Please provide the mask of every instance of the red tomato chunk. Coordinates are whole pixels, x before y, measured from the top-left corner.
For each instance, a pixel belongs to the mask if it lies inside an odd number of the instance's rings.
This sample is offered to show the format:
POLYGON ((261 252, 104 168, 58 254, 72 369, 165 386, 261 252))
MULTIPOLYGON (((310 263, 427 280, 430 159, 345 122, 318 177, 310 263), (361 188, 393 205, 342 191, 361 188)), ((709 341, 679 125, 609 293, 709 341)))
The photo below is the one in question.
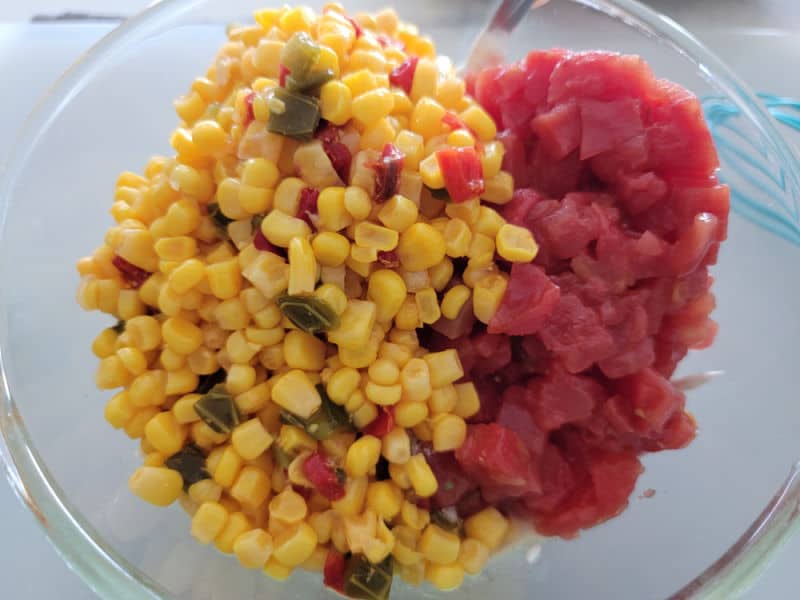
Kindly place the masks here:
MULTIPOLYGON (((695 437, 696 424, 685 408, 685 396, 668 381, 686 352, 711 345, 718 326, 708 317, 715 306, 709 271, 726 236, 729 207, 728 189, 716 179, 717 156, 697 98, 678 85, 657 79, 639 57, 600 52, 572 53, 556 50, 533 52, 520 63, 487 69, 468 80, 469 90, 497 122, 505 152, 503 168, 513 173, 516 189, 511 201, 498 209, 507 221, 530 229, 541 248, 533 264, 513 264, 504 298, 487 327, 467 317, 437 322, 425 333, 427 347, 436 350, 450 347, 458 349, 467 380, 474 381, 481 401, 480 411, 471 417, 465 443, 453 454, 427 454, 441 486, 432 504, 472 512, 487 504, 531 521, 542 534, 570 537, 623 511, 641 470, 640 454, 683 447, 695 437)), ((482 183, 465 160, 470 148, 438 156, 450 197, 456 202, 475 195, 482 183)))

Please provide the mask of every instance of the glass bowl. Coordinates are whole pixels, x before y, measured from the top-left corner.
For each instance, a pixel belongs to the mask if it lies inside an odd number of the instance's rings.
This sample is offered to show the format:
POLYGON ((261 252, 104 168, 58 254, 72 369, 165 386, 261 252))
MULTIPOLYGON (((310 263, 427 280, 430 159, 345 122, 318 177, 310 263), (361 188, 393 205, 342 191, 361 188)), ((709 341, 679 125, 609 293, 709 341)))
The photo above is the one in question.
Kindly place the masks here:
MULTIPOLYGON (((297 573, 286 583, 277 583, 190 539, 188 518, 177 505, 164 511, 146 505, 127 492, 126 479, 140 461, 137 445, 105 424, 102 410, 108 394, 94 389, 95 360, 88 347, 106 320, 80 311, 73 298, 78 280, 73 263, 99 243, 108 225, 113 184, 119 171, 141 168, 151 154, 168 152, 168 135, 177 122, 171 103, 208 64, 230 21, 245 22, 265 0, 166 0, 130 20, 102 40, 58 81, 27 121, 0 186, 2 228, 0 328, 2 359, 2 452, 10 480, 64 558, 100 596, 119 600, 149 598, 224 599, 330 597, 316 574, 297 573)), ((753 95, 718 59, 672 21, 630 0, 554 0, 540 3, 508 38, 508 58, 517 59, 534 47, 602 48, 643 55, 656 72, 724 105, 725 127, 736 132, 723 155, 723 177, 785 225, 780 229, 754 217, 760 211, 740 202, 715 272, 720 334, 713 348, 690 356, 681 367, 681 375, 715 369, 726 373, 689 394, 689 405, 701 427, 697 440, 685 450, 646 456, 646 469, 624 515, 581 535, 578 540, 547 542, 536 564, 526 563, 524 551, 506 553, 461 589, 459 597, 484 599, 497 592, 508 598, 730 598, 745 589, 792 530, 798 510, 799 484, 785 479, 800 451, 800 407, 793 384, 800 320, 795 317, 800 284, 793 276, 800 253, 784 229, 796 232, 800 165, 753 95)), ((493 6, 479 0, 449 1, 403 0, 395 8, 435 38, 441 51, 461 61, 493 6)), ((421 591, 396 583, 393 598, 435 596, 429 587, 421 591)), ((371 9, 382 3, 351 1, 349 10, 371 9)))

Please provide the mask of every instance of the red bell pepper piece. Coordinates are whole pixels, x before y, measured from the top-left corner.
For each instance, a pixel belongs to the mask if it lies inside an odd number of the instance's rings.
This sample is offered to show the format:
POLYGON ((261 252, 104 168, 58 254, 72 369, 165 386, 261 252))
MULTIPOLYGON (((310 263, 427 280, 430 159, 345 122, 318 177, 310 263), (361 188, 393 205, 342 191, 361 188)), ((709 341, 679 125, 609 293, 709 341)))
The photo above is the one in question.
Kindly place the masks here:
POLYGON ((453 131, 460 129, 468 129, 467 127, 459 117, 451 111, 447 111, 441 120, 446 125, 453 131))
POLYGON ((340 593, 344 594, 344 579, 346 564, 344 555, 332 549, 328 551, 324 567, 324 585, 340 593))
POLYGON ((134 289, 138 289, 149 277, 151 273, 129 262, 120 256, 115 254, 112 263, 120 272, 124 280, 134 289))
POLYGON ((341 129, 328 123, 326 126, 322 127, 316 136, 322 143, 324 150, 337 174, 343 183, 347 184, 349 180, 349 176, 352 159, 352 155, 348 146, 341 142, 341 129))
POLYGON ((356 20, 352 17, 346 15, 342 15, 350 22, 350 24, 354 27, 356 39, 360 38, 364 34, 364 30, 356 20))
POLYGON ((458 203, 480 196, 485 191, 485 185, 480 158, 475 148, 469 147, 440 149, 435 154, 444 179, 446 188, 452 201, 458 203))
POLYGON ((415 72, 419 58, 416 56, 409 56, 405 61, 396 67, 390 72, 389 79, 391 84, 401 88, 408 94, 410 93, 412 86, 415 72))
POLYGON ((255 120, 253 105, 253 100, 256 93, 251 91, 246 95, 244 99, 245 107, 245 113, 243 121, 243 127, 245 130, 251 122, 255 120))
POLYGON ((345 494, 345 490, 343 484, 340 480, 335 468, 329 458, 318 452, 314 452, 304 462, 302 466, 303 473, 314 486, 321 495, 330 500, 335 501, 341 499, 345 494))
POLYGON ((300 191, 298 210, 296 216, 296 217, 305 221, 311 228, 316 228, 311 215, 318 215, 318 210, 317 203, 320 191, 315 188, 307 187, 300 191))
POLYGON ((279 70, 279 83, 280 87, 285 87, 286 77, 291 73, 289 69, 284 65, 280 63, 279 70))
POLYGON ((394 429, 395 423, 392 407, 389 408, 384 408, 375 420, 374 420, 362 431, 366 434, 381 438, 394 429))
POLYGON ((384 146, 380 159, 375 163, 372 166, 376 173, 376 183, 375 200, 378 202, 383 202, 389 199, 397 193, 400 175, 402 171, 405 157, 404 153, 392 143, 389 143, 384 146))

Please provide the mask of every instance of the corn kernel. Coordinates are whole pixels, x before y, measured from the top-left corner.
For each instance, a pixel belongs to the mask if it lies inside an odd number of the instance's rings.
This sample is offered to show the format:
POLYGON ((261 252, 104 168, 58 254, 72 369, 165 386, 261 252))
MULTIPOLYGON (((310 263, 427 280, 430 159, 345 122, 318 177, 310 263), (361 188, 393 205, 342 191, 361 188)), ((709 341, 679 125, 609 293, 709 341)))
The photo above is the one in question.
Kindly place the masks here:
POLYGON ((456 381, 462 377, 464 373, 457 351, 453 349, 449 349, 440 352, 430 353, 423 357, 428 366, 430 375, 430 380, 432 387, 442 387, 448 384, 456 381))
POLYGON ((144 435, 144 429, 148 421, 160 412, 158 408, 150 406, 152 407, 145 407, 140 409, 136 409, 132 417, 125 423, 124 428, 127 435, 133 439, 142 438, 144 435))
POLYGON ((481 156, 482 171, 485 180, 492 179, 500 172, 504 155, 504 148, 502 142, 496 141, 492 141, 484 144, 481 156))
POLYGON ((217 483, 210 479, 203 479, 191 485, 188 489, 188 497, 199 506, 205 502, 218 502, 221 497, 223 489, 217 483))
POLYGON ((314 290, 317 278, 317 265, 313 250, 307 239, 303 238, 293 238, 290 242, 288 247, 289 267, 289 271, 288 294, 299 294, 310 293, 314 290))
POLYGON ((319 394, 305 372, 295 369, 282 376, 272 389, 272 400, 281 407, 303 418, 309 418, 321 406, 321 399, 319 394))
POLYGON ((429 524, 422 533, 417 548, 429 562, 438 565, 447 565, 453 563, 457 560, 460 548, 460 540, 458 535, 449 532, 434 524, 429 524))
POLYGON ((426 324, 432 324, 439 320, 441 313, 436 292, 433 288, 426 288, 415 293, 415 300, 420 320, 426 324))
POLYGON ((234 448, 241 457, 246 460, 252 460, 258 457, 270 447, 274 440, 273 436, 268 432, 259 419, 251 419, 236 427, 232 433, 231 440, 234 448))
POLYGON ((499 548, 509 530, 509 521, 496 509, 492 507, 488 507, 466 519, 464 523, 464 530, 468 536, 477 540, 484 544, 491 552, 499 548))
POLYGON ((385 385, 380 385, 372 381, 368 381, 364 388, 364 392, 368 400, 375 404, 383 406, 390 406, 396 404, 400 401, 402 390, 401 384, 385 385))
POLYGON ((394 407, 395 417, 395 421, 400 427, 412 428, 425 421, 429 414, 429 409, 427 403, 407 400, 404 399, 394 407))
POLYGON ((422 497, 429 497, 435 494, 438 488, 438 483, 430 467, 426 461, 424 455, 418 454, 410 458, 406 465, 408 475, 415 492, 422 497))
POLYGON ((353 118, 364 126, 368 126, 391 114, 394 104, 394 98, 389 90, 373 87, 358 94, 353 93, 354 97, 351 105, 353 118))
POLYGON ((404 399, 417 402, 421 402, 427 400, 430 396, 432 391, 431 378, 431 370, 429 367, 429 363, 421 358, 412 358, 401 370, 400 380, 403 390, 404 399))
POLYGON ((395 383, 399 380, 399 369, 397 365, 391 361, 386 359, 379 359, 370 365, 368 369, 368 374, 371 381, 381 385, 391 385, 395 383))
POLYGON ((508 284, 506 275, 501 273, 495 273, 486 275, 477 281, 473 290, 473 308, 476 318, 482 322, 488 324, 497 311, 505 293, 508 284))
POLYGON ((382 117, 365 127, 359 140, 359 148, 363 150, 368 150, 381 151, 385 146, 394 140, 396 133, 396 129, 392 118, 382 117))
POLYGON ((223 530, 229 518, 228 512, 222 505, 217 502, 204 502, 200 506, 192 519, 191 530, 192 535, 200 544, 207 544, 214 540, 223 530))
POLYGON ((224 487, 228 488, 232 486, 236 479, 242 466, 243 461, 232 446, 227 446, 220 455, 218 464, 213 470, 213 478, 215 482, 224 487))
POLYGON ((291 575, 293 568, 282 564, 273 558, 270 558, 262 571, 268 576, 277 581, 285 581, 291 575))
POLYGON ((465 421, 460 416, 452 415, 444 415, 436 419, 433 424, 433 444, 435 452, 445 452, 457 449, 462 445, 466 437, 467 430, 465 421))
POLYGON ((145 427, 145 439, 157 450, 167 456, 171 456, 181 450, 185 441, 187 434, 185 427, 178 423, 171 412, 162 412, 151 419, 145 427))
POLYGON ((372 510, 378 517, 387 520, 391 520, 399 513, 403 499, 402 491, 392 481, 374 481, 368 485, 366 502, 368 509, 372 510))
POLYGON ((117 430, 125 426, 135 414, 136 409, 132 404, 126 391, 122 391, 113 396, 106 405, 104 412, 105 419, 117 430))
POLYGON ((456 589, 462 585, 464 577, 464 570, 460 564, 455 563, 447 565, 435 564, 428 563, 425 567, 425 577, 433 586, 442 591, 448 591, 456 589))
POLYGON ((180 355, 187 355, 193 353, 201 346, 203 339, 202 331, 194 324, 180 317, 170 317, 162 324, 162 335, 164 342, 168 348, 180 355))
POLYGON ((425 97, 433 100, 436 96, 438 84, 439 70, 435 62, 428 58, 420 58, 415 69, 410 94, 409 94, 412 101, 417 103, 425 97))
POLYGON ((294 330, 287 333, 283 343, 284 356, 286 363, 290 368, 308 371, 319 371, 324 367, 326 347, 325 343, 321 340, 309 334, 299 330, 294 330))
POLYGON ((499 230, 496 235, 496 242, 498 254, 505 259, 511 262, 518 262, 525 263, 530 262, 535 258, 538 253, 538 246, 533 237, 530 231, 526 228, 510 224, 504 224, 499 230))
POLYGON ((403 232, 416 222, 418 217, 418 208, 412 201, 401 195, 397 194, 384 204, 378 214, 378 219, 387 227, 398 232, 403 232))
POLYGON ((215 547, 221 552, 228 554, 233 553, 236 539, 241 535, 252 529, 252 526, 248 518, 241 512, 232 512, 229 517, 224 527, 215 540, 215 547))
POLYGON ((182 491, 183 481, 178 472, 167 468, 151 466, 145 466, 137 469, 131 476, 128 483, 130 489, 137 497, 157 506, 167 506, 176 500, 182 491))
POLYGON ((507 171, 500 171, 493 177, 485 179, 485 189, 481 197, 485 201, 500 205, 507 204, 512 198, 514 187, 513 177, 507 171))
POLYGON ((273 539, 271 535, 262 529, 257 528, 240 534, 236 539, 233 546, 233 551, 239 561, 244 567, 251 568, 264 568, 272 555, 273 547, 273 539))
POLYGON ((125 331, 128 335, 132 346, 144 351, 152 350, 158 347, 161 343, 161 325, 157 320, 150 316, 142 315, 131 319, 126 322, 125 331))
POLYGON ((371 435, 364 435, 353 443, 347 451, 344 467, 347 473, 352 477, 362 477, 368 474, 375 466, 380 458, 381 446, 381 440, 371 435))
POLYGON ((233 395, 237 396, 249 390, 255 385, 256 372, 253 366, 241 364, 232 364, 227 370, 227 375, 225 385, 228 392, 233 395))
POLYGON ((335 267, 343 264, 350 252, 350 242, 345 236, 332 232, 322 232, 315 236, 312 242, 312 247, 316 258, 319 263, 324 266, 335 267))
POLYGON ((382 455, 391 463, 403 464, 407 463, 411 455, 410 439, 407 432, 404 427, 396 427, 382 438, 382 455))
POLYGON ((417 505, 405 499, 401 508, 400 518, 403 523, 409 527, 419 532, 425 529, 430 522, 430 515, 429 511, 418 507, 417 505))
POLYGON ((289 487, 273 497, 269 504, 270 515, 280 519, 285 522, 292 524, 300 522, 306 517, 307 511, 307 506, 305 500, 299 494, 289 487))
POLYGON ((166 382, 167 376, 165 371, 161 370, 151 370, 143 373, 135 378, 128 389, 129 396, 133 405, 138 407, 151 406, 157 406, 162 404, 166 398, 166 382))
POLYGON ((236 480, 230 490, 230 495, 244 506, 254 508, 259 506, 269 497, 271 484, 270 477, 266 472, 261 469, 254 466, 247 465, 242 468, 238 475, 236 480))
POLYGON ((352 223, 352 218, 345 207, 345 203, 346 189, 341 187, 327 187, 320 192, 317 203, 320 222, 328 231, 338 231, 347 227, 352 223))
POLYGON ((372 202, 368 194, 363 188, 356 186, 348 186, 345 191, 343 200, 345 209, 354 219, 362 220, 368 217, 372 209, 372 202))
POLYGON ((442 123, 442 119, 445 115, 445 109, 434 99, 427 97, 422 97, 416 104, 412 112, 410 120, 411 131, 420 134, 426 141, 444 132, 444 127, 442 123))
POLYGON ((289 425, 281 425, 278 440, 278 446, 288 454, 295 454, 305 450, 314 451, 317 449, 317 442, 303 430, 297 427, 289 425))
POLYGON ((409 271, 421 271, 432 267, 443 260, 445 256, 445 242, 441 233, 431 226, 425 223, 415 223, 402 233, 397 248, 399 257, 403 268, 409 271))
POLYGON ((277 246, 287 248, 291 239, 298 237, 306 238, 310 236, 311 230, 306 222, 298 218, 286 214, 279 210, 273 210, 262 220, 261 227, 262 233, 267 239, 271 243, 277 246))
POLYGON ((480 409, 480 399, 474 384, 470 381, 465 383, 455 384, 457 396, 456 404, 452 412, 463 419, 466 419, 476 414, 480 409))
POLYGON ((341 348, 356 350, 363 349, 369 341, 377 315, 377 307, 376 302, 356 300, 350 300, 347 307, 340 317, 340 326, 328 333, 328 341, 337 345, 341 348))

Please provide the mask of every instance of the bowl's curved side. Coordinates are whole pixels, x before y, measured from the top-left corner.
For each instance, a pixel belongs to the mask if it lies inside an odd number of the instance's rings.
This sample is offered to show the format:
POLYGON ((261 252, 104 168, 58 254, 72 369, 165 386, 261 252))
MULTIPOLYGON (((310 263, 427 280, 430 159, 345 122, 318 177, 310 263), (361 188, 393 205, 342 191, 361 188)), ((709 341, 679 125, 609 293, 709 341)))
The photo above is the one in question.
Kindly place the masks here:
MULTIPOLYGON (((8 382, 6 357, 11 351, 8 344, 8 305, 6 294, 0 290, 0 367, 0 456, 7 479, 18 497, 31 511, 62 558, 99 596, 124 600, 162 599, 168 596, 158 584, 143 574, 101 541, 101 537, 78 511, 72 508, 38 454, 16 406, 8 382)), ((188 11, 202 0, 157 0, 147 8, 106 35, 79 58, 49 89, 26 119, 17 137, 14 152, 0 171, 0 249, 6 246, 6 217, 19 174, 33 149, 44 133, 71 99, 88 85, 94 73, 121 52, 142 39, 157 25, 188 11)), ((0 264, 0 273, 8 267, 0 264)))

